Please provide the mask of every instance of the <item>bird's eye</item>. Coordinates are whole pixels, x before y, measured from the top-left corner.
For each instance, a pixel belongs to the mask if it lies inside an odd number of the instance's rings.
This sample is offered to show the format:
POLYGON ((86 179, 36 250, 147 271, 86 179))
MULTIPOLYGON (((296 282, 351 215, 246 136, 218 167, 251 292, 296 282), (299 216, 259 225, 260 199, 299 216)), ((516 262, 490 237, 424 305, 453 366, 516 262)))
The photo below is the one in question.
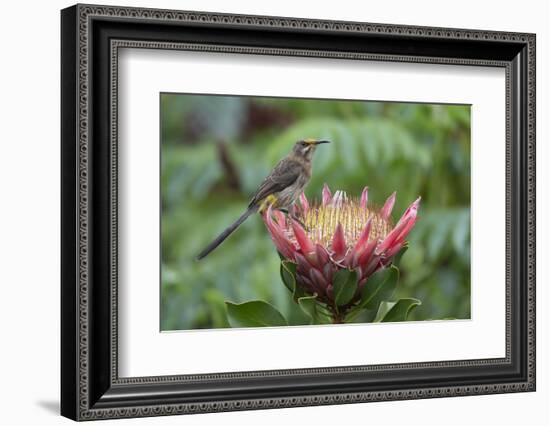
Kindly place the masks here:
POLYGON ((300 144, 303 148, 304 147, 308 145, 307 144, 305 141, 301 141, 300 144))

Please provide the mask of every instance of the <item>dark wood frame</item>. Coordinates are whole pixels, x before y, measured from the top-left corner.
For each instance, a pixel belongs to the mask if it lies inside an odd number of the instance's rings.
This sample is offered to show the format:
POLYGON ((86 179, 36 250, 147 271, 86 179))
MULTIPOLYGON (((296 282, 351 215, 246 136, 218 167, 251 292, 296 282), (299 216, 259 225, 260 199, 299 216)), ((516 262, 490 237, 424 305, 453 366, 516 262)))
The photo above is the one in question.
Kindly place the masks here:
POLYGON ((61 148, 62 178, 61 388, 61 414, 76 420, 268 408, 525 391, 535 391, 535 35, 527 34, 345 22, 81 5, 77 5, 61 11, 62 89, 61 148), (356 60, 377 60, 490 66, 506 68, 506 203, 506 237, 507 335, 506 358, 371 366, 357 366, 182 376, 119 378, 117 364, 117 154, 116 137, 117 51, 122 47, 216 51, 250 54, 312 56, 356 60))

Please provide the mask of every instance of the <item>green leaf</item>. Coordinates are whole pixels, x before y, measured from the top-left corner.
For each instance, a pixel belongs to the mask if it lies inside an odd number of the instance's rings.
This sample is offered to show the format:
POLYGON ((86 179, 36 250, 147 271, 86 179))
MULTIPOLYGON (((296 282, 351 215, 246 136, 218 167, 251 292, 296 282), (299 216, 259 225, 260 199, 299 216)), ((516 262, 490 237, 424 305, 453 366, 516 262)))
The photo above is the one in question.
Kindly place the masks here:
POLYGON ((298 298, 305 296, 305 293, 301 287, 297 285, 296 278, 296 272, 297 264, 287 260, 282 260, 280 270, 281 278, 286 287, 292 292, 294 302, 297 302, 298 298))
POLYGON ((345 305, 351 301, 357 289, 357 275, 356 271, 352 271, 347 269, 342 269, 337 272, 334 276, 333 283, 334 294, 336 305, 339 306, 345 305))
POLYGON ((409 245, 405 244, 392 259, 392 264, 399 268, 402 256, 404 255, 408 248, 408 246, 409 245))
POLYGON ((285 260, 281 262, 280 270, 281 278, 286 287, 289 289, 292 294, 294 294, 296 286, 296 270, 297 266, 295 263, 285 260))
POLYGON ((409 314, 412 310, 421 304, 420 300, 412 298, 404 298, 406 299, 401 299, 394 303, 388 311, 381 317, 380 322, 391 322, 406 321, 409 314))
POLYGON ((345 323, 371 323, 374 321, 377 312, 373 310, 362 309, 355 307, 348 312, 345 317, 344 320, 345 323))
POLYGON ((396 303, 397 302, 394 302, 382 301, 379 306, 375 317, 373 321, 374 322, 381 322, 382 320, 385 316, 393 307, 396 303))
POLYGON ((284 326, 288 325, 286 320, 282 314, 274 307, 265 301, 259 300, 255 300, 242 303, 236 303, 225 301, 229 318, 229 322, 232 327, 251 327, 274 326, 284 326))
POLYGON ((326 324, 330 323, 330 319, 326 316, 323 313, 316 301, 317 295, 307 296, 298 298, 297 302, 303 312, 307 315, 310 320, 310 324, 326 324))
POLYGON ((293 300, 297 303, 299 298, 307 296, 306 292, 299 286, 297 284, 295 291, 293 295, 293 300))
POLYGON ((393 265, 378 271, 370 277, 369 277, 362 290, 361 295, 361 307, 369 309, 376 309, 379 303, 382 301, 388 300, 392 295, 396 288, 399 277, 399 269, 393 265))

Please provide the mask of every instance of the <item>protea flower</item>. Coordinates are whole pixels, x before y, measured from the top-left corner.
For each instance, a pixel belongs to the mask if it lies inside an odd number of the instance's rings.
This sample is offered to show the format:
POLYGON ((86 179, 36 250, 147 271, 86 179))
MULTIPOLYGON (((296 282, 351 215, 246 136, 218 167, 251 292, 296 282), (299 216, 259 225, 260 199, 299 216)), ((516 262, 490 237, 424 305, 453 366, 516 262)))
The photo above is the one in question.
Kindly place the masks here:
POLYGON ((303 193, 290 215, 268 208, 262 216, 277 249, 283 259, 296 265, 295 272, 295 282, 305 295, 314 295, 317 302, 326 307, 335 322, 340 322, 349 310, 361 302, 362 289, 369 284, 369 278, 378 271, 389 266, 395 255, 406 245, 406 238, 416 222, 420 197, 410 205, 396 224, 392 223, 391 214, 396 198, 395 192, 389 196, 380 210, 368 204, 368 188, 364 189, 360 198, 350 198, 344 191, 338 191, 333 195, 326 184, 322 192, 322 201, 318 203, 310 203, 303 193), (338 274, 343 270, 352 271, 355 281, 351 294, 343 299, 334 293, 338 274))

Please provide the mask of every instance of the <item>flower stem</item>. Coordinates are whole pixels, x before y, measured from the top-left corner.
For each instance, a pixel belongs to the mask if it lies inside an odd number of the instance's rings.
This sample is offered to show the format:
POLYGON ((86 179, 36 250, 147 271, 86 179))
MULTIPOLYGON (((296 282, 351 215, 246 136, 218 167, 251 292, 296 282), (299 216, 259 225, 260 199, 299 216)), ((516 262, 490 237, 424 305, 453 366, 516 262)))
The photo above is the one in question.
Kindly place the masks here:
POLYGON ((339 316, 335 317, 334 317, 332 322, 334 323, 332 324, 342 324, 344 323, 343 318, 342 318, 339 316))
POLYGON ((345 313, 340 313, 336 310, 333 310, 332 313, 332 323, 335 324, 343 324, 345 319, 345 313))

